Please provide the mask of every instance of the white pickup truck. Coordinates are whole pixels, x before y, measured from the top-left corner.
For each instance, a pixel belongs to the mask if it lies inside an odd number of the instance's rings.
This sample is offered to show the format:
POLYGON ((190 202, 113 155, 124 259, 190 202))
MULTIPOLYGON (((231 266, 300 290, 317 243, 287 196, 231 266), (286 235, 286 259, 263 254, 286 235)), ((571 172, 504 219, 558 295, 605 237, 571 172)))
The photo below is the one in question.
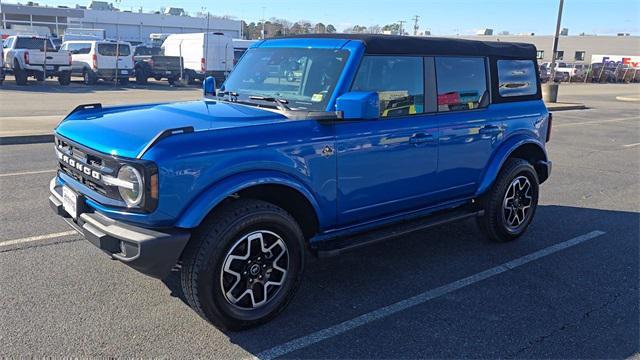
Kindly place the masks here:
POLYGON ((51 40, 45 37, 22 35, 11 36, 4 40, 3 51, 4 67, 7 73, 14 74, 17 85, 26 85, 28 77, 33 76, 39 81, 43 81, 47 77, 58 77, 58 80, 61 85, 67 85, 70 83, 71 69, 71 56, 69 52, 56 50, 51 40))

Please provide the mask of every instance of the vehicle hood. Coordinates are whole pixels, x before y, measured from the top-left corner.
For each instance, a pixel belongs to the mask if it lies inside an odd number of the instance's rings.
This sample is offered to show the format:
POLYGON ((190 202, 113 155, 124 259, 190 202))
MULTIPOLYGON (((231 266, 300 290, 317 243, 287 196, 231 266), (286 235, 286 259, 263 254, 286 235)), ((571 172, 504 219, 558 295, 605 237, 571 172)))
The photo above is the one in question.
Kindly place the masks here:
POLYGON ((193 127, 194 132, 239 127, 243 127, 281 121, 286 121, 286 117, 275 112, 244 105, 208 100, 199 101, 121 106, 100 108, 100 106, 74 111, 54 129, 57 134, 90 148, 108 154, 134 158, 152 141, 164 130, 188 127, 193 127))

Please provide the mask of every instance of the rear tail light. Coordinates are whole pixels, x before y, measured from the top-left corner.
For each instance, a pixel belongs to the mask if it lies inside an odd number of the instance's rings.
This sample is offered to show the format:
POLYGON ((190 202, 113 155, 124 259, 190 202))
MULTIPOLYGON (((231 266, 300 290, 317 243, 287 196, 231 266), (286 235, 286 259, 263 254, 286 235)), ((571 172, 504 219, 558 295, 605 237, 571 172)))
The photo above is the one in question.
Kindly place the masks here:
POLYGON ((93 69, 97 69, 98 67, 97 58, 97 54, 94 53, 92 57, 92 65, 93 69))
POLYGON ((201 71, 204 72, 206 71, 206 63, 205 58, 201 58, 201 71))
POLYGON ((151 66, 149 67, 154 67, 154 63, 153 59, 149 59, 148 64, 151 66))
POLYGON ((29 52, 27 51, 25 51, 24 54, 24 63, 28 65, 29 64, 30 64, 29 56, 29 52))
POLYGON ((69 65, 72 65, 72 56, 70 52, 68 56, 69 65))
POLYGON ((548 116, 547 130, 546 137, 546 141, 547 143, 550 139, 552 126, 552 113, 549 113, 548 116))

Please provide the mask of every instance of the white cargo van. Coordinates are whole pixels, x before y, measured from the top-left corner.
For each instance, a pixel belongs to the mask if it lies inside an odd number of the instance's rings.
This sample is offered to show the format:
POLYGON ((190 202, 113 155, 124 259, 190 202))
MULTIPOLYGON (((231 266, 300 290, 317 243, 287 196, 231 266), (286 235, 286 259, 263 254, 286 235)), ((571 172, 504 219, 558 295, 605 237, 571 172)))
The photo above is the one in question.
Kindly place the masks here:
POLYGON ((182 56, 184 63, 184 69, 183 78, 185 82, 192 83, 197 79, 202 80, 207 76, 211 76, 215 77, 218 84, 222 83, 233 67, 234 53, 234 48, 231 37, 222 33, 211 32, 211 33, 170 34, 164 41, 162 46, 165 56, 182 56))

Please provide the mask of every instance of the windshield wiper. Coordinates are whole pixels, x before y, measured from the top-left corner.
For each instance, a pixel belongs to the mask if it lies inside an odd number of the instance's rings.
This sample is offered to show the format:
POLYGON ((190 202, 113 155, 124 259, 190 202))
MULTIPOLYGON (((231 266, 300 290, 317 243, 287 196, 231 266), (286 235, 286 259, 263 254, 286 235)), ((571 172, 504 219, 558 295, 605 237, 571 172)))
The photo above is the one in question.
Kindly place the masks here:
POLYGON ((275 103, 278 108, 282 111, 290 111, 291 109, 290 107, 285 104, 288 104, 288 100, 284 99, 280 99, 273 97, 269 97, 253 95, 254 96, 249 96, 249 99, 254 100, 259 100, 264 101, 271 102, 275 103))

